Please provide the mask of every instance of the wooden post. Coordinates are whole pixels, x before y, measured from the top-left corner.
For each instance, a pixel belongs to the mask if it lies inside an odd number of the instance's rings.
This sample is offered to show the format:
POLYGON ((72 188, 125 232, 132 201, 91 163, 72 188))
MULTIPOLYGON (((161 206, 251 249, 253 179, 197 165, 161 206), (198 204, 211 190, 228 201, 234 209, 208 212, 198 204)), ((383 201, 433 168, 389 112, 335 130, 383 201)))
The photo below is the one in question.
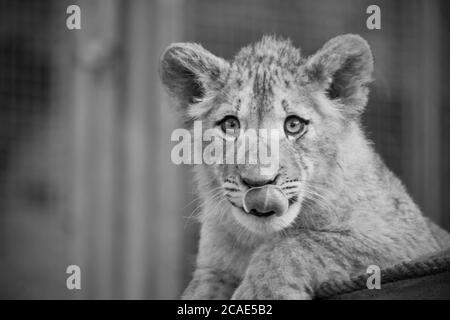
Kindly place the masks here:
POLYGON ((71 232, 73 245, 69 259, 81 267, 82 277, 82 288, 80 298, 113 298, 113 256, 116 252, 113 246, 115 234, 114 227, 118 211, 115 187, 119 182, 117 176, 116 138, 118 134, 117 129, 117 113, 121 92, 117 84, 118 74, 117 70, 118 60, 117 49, 119 30, 118 16, 119 0, 99 0, 95 1, 79 1, 82 17, 82 30, 75 31, 74 74, 71 115, 73 134, 73 173, 71 180, 73 184, 72 213, 72 225, 71 232))
POLYGON ((404 11, 405 20, 403 41, 405 41, 403 63, 402 67, 404 76, 403 81, 403 100, 404 130, 403 135, 406 148, 403 157, 404 161, 405 175, 412 187, 410 191, 421 207, 425 215, 429 217, 437 223, 441 223, 442 217, 440 195, 441 197, 440 154, 440 109, 441 103, 440 99, 441 93, 439 56, 441 49, 439 30, 440 26, 439 19, 439 1, 424 2, 420 1, 404 1, 403 6, 412 10, 404 11))
POLYGON ((171 111, 166 95, 161 86, 158 74, 159 59, 164 47, 173 41, 179 41, 183 23, 182 14, 183 2, 178 0, 150 1, 137 0, 129 2, 127 42, 127 65, 128 75, 126 79, 128 90, 126 105, 126 122, 125 129, 126 139, 127 171, 126 184, 127 240, 125 262, 126 279, 125 298, 177 298, 180 290, 182 238, 182 210, 184 199, 182 171, 171 162, 170 155, 171 146, 170 135, 176 124, 176 117, 171 111))

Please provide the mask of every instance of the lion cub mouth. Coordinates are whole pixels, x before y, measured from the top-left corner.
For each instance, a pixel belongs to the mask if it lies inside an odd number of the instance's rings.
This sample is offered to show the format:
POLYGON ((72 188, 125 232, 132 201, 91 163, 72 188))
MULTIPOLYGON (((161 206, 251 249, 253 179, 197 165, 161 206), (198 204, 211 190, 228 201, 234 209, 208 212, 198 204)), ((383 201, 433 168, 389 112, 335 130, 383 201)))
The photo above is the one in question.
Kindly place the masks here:
POLYGON ((249 214, 258 217, 269 217, 274 215, 279 216, 283 215, 287 210, 289 206, 289 201, 288 199, 280 188, 274 185, 267 185, 260 187, 255 187, 248 189, 245 193, 243 197, 243 208, 246 214, 249 214))

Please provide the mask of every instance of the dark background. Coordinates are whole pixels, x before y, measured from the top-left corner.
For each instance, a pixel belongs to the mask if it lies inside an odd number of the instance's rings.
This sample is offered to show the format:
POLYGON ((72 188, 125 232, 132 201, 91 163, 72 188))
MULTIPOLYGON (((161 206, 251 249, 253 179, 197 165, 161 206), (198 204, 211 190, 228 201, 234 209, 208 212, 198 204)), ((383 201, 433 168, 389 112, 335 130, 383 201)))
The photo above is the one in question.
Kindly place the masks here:
POLYGON ((157 68, 160 54, 167 45, 176 41, 198 42, 217 55, 230 59, 243 46, 258 40, 265 34, 275 34, 292 39, 305 55, 311 54, 332 37, 344 33, 358 33, 370 42, 375 59, 375 77, 364 121, 368 133, 389 166, 403 181, 425 214, 450 231, 450 158, 450 112, 446 102, 449 98, 450 48, 448 39, 450 6, 448 1, 430 1, 290 0, 286 1, 252 0, 94 0, 73 2, 50 0, 0 0, 0 298, 176 298, 188 281, 196 249, 198 225, 188 218, 198 205, 191 175, 187 167, 173 165, 170 160, 170 133, 179 125, 158 79, 157 68), (70 291, 65 287, 66 267, 71 264, 80 265, 82 272, 82 291, 70 291), (66 7, 74 2, 81 7, 82 29, 69 31, 66 27, 66 7), (368 30, 366 8, 374 3, 381 8, 381 30, 368 30))

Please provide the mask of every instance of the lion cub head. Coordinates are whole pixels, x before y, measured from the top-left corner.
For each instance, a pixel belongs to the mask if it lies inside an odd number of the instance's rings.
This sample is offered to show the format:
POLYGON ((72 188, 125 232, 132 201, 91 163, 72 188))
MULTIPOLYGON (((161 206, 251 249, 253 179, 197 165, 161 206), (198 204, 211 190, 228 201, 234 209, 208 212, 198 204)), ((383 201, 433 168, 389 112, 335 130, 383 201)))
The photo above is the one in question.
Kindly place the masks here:
MULTIPOLYGON (((227 61, 212 54, 197 44, 187 43, 176 43, 168 47, 162 57, 160 69, 162 81, 175 100, 179 111, 190 128, 200 121, 202 131, 209 130, 210 134, 208 141, 222 142, 223 149, 215 149, 218 161, 208 164, 202 163, 198 172, 208 179, 209 184, 205 191, 215 191, 213 200, 220 207, 231 207, 225 214, 231 215, 242 226, 255 233, 266 234, 282 230, 302 216, 303 208, 308 204, 321 203, 321 188, 339 169, 339 159, 345 139, 354 128, 359 128, 359 117, 367 101, 368 92, 366 85, 371 79, 373 64, 372 54, 366 41, 357 35, 342 35, 331 40, 313 56, 305 58, 287 41, 265 36, 260 42, 242 49, 232 61, 227 61), (262 148, 265 155, 272 154, 272 163, 262 163, 262 148), (253 145, 258 151, 251 162, 249 153, 253 145), (243 150, 244 161, 237 160, 238 149, 243 150), (233 150, 231 158, 227 158, 229 150, 233 150), (251 135, 245 133, 253 130, 256 134, 251 135)), ((207 146, 204 136, 200 146, 204 151, 207 146)))

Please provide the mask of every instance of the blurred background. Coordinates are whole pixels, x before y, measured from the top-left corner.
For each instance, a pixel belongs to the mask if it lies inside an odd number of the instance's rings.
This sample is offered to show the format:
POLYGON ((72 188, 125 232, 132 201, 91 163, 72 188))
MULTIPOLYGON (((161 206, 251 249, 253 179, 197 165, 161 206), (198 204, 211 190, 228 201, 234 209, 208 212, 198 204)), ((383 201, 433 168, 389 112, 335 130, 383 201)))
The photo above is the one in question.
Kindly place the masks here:
POLYGON ((450 97, 447 85, 450 81, 449 1, 284 0, 97 0, 79 1, 53 0, 0 0, 0 298, 120 299, 125 298, 168 299, 177 298, 187 283, 194 264, 199 226, 188 217, 198 204, 189 167, 172 165, 170 134, 179 124, 158 78, 158 60, 165 47, 176 40, 198 42, 217 55, 230 59, 243 46, 258 40, 265 34, 275 34, 292 39, 305 55, 311 54, 332 37, 342 33, 359 33, 369 41, 375 57, 375 77, 364 123, 376 147, 392 170, 401 177, 410 192, 426 214, 446 229, 450 230, 450 108, 444 104, 450 97), (72 263, 81 267, 81 290, 67 290, 66 285, 66 267, 72 263), (81 7, 81 30, 68 30, 66 9, 72 3, 81 7), (381 9, 381 30, 368 30, 366 7, 376 3, 381 9))

